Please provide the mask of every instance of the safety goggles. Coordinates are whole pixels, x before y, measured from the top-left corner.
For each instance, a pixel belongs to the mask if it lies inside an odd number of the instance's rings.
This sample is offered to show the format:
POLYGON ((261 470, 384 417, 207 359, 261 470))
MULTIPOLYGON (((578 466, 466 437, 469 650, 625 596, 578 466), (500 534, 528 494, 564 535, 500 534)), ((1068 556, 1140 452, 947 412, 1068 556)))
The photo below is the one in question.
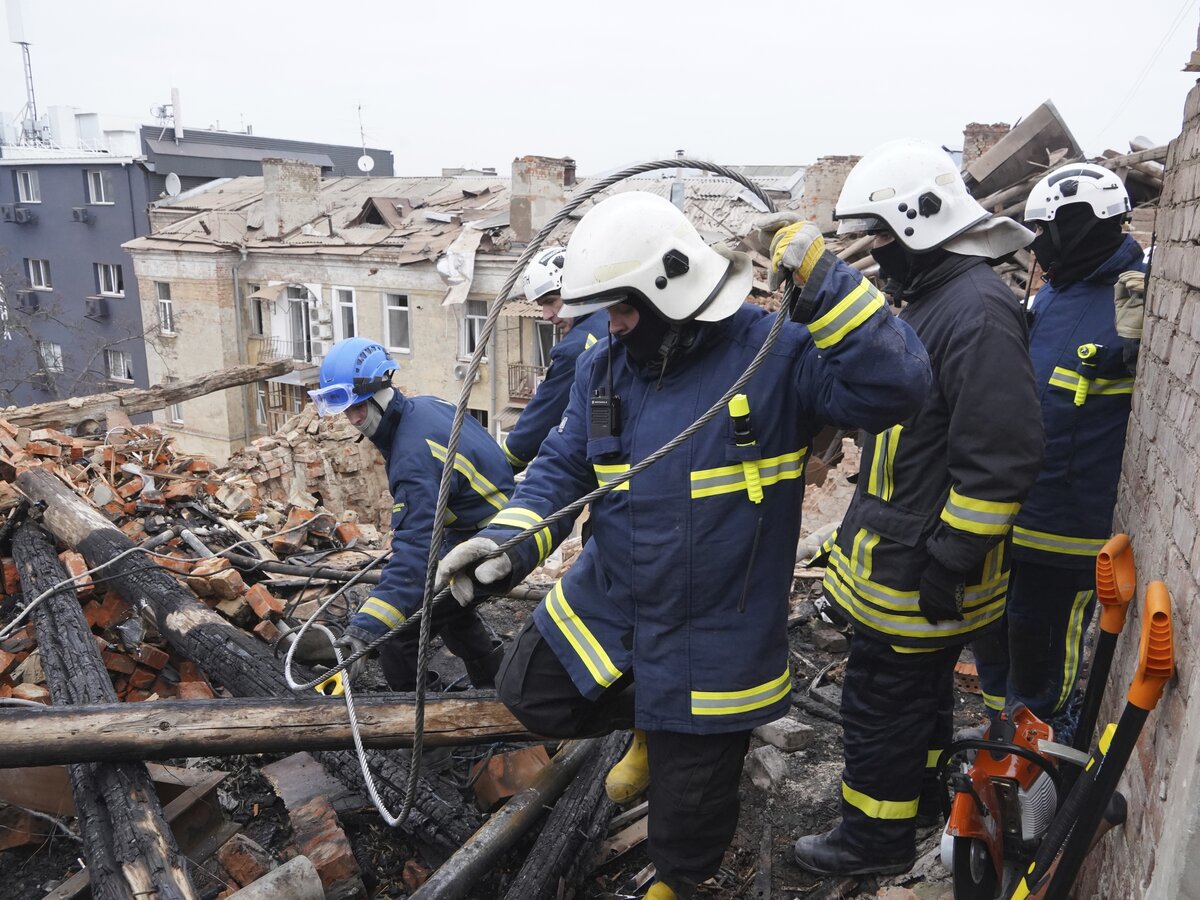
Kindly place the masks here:
POLYGON ((322 417, 335 415, 344 411, 358 402, 353 386, 345 383, 330 384, 323 388, 307 391, 315 407, 317 414, 322 417))

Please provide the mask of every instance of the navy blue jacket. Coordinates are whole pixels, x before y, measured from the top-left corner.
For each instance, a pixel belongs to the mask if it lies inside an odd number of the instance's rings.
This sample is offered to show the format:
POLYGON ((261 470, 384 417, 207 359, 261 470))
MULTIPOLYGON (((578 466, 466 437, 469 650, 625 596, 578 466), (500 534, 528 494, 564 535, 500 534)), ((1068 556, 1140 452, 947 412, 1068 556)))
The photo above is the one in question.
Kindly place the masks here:
POLYGON ((575 320, 571 328, 551 350, 549 366, 544 379, 523 411, 512 431, 507 434, 502 443, 502 447, 514 471, 520 472, 533 460, 550 429, 558 425, 567 406, 575 374, 576 361, 581 353, 608 335, 608 319, 606 311, 598 311, 575 320))
MULTIPOLYGON (((881 429, 916 411, 931 381, 927 355, 913 332, 889 312, 881 295, 857 272, 839 261, 811 291, 819 299, 818 318, 809 326, 787 323, 763 365, 746 386, 754 444, 735 440, 730 414, 722 413, 653 467, 591 504, 592 537, 574 564, 535 611, 536 624, 582 694, 594 700, 626 672, 636 676, 636 721, 639 728, 692 733, 715 733, 748 729, 782 716, 792 703, 787 636, 788 607, 804 487, 804 470, 812 438, 825 423, 881 429)), ((500 542, 625 471, 677 435, 719 399, 759 350, 774 320, 763 309, 745 303, 731 318, 715 324, 704 345, 669 365, 663 377, 632 363, 620 342, 614 342, 611 363, 615 393, 622 398, 619 436, 589 435, 588 398, 607 381, 610 349, 606 341, 581 355, 566 415, 549 435, 510 502, 481 534, 500 542)), ((536 566, 570 530, 570 521, 541 529, 511 551, 518 576, 536 566)))
MULTIPOLYGON (((386 463, 393 506, 391 521, 393 554, 386 563, 380 581, 352 619, 350 625, 378 636, 392 629, 419 607, 423 598, 438 492, 455 407, 432 396, 405 397, 397 391, 371 441, 381 450, 386 463)), ((442 551, 471 536, 505 505, 513 489, 512 472, 499 445, 476 420, 468 416, 463 422, 447 514, 446 538, 442 551)))
POLYGON ((1115 331, 1114 286, 1123 271, 1145 271, 1142 248, 1128 235, 1116 252, 1089 277, 1060 289, 1048 284, 1038 292, 1033 307, 1030 346, 1046 439, 1044 463, 1036 483, 1018 515, 1013 531, 1014 557, 1067 568, 1090 568, 1110 533, 1135 378, 1124 362, 1122 341, 1115 331), (1079 359, 1078 347, 1089 344, 1102 347, 1090 367, 1079 359), (1086 395, 1080 389, 1080 377, 1087 379, 1086 395))

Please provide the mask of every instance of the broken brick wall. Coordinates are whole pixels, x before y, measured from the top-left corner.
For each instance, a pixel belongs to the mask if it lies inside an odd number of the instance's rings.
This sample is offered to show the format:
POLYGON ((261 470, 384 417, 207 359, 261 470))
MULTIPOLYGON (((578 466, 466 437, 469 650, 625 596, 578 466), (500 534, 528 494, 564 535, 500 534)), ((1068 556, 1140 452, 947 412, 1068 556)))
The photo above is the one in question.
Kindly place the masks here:
POLYGON ((861 157, 857 156, 826 156, 820 158, 805 171, 804 186, 800 211, 808 218, 813 220, 823 232, 832 232, 835 228, 835 223, 832 217, 835 206, 847 176, 861 157))
POLYGON ((227 470, 231 476, 246 476, 258 487, 260 497, 309 508, 318 503, 339 517, 348 512, 358 512, 358 521, 376 526, 386 533, 389 528, 392 503, 382 455, 370 441, 364 440, 343 416, 319 418, 310 405, 273 435, 257 439, 230 458, 227 470))
POLYGON ((1008 123, 997 123, 989 124, 972 122, 965 126, 964 132, 962 164, 963 170, 989 150, 1012 129, 1008 123))
MULTIPOLYGON (((1186 98, 1183 133, 1170 146, 1157 226, 1158 241, 1148 293, 1145 327, 1125 451, 1115 527, 1131 534, 1138 570, 1139 593, 1134 607, 1143 603, 1146 583, 1163 579, 1172 594, 1177 672, 1148 722, 1119 786, 1130 802, 1128 824, 1109 835, 1089 863, 1088 882, 1077 896, 1173 898, 1195 896, 1200 880, 1200 781, 1195 776, 1200 755, 1200 717, 1188 714, 1192 694, 1200 689, 1197 649, 1200 645, 1200 532, 1200 411, 1200 247, 1200 88, 1197 84, 1186 98)), ((1142 615, 1139 608, 1131 617, 1120 643, 1101 721, 1116 721, 1136 663, 1142 615)))

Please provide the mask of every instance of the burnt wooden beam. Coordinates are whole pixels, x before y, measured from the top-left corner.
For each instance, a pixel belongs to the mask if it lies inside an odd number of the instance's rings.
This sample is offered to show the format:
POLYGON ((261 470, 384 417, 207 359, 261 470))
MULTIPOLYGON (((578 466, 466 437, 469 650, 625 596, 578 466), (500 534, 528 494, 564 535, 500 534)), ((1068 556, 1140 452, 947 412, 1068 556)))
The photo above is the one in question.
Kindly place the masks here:
POLYGON ((286 374, 294 369, 296 362, 287 358, 267 363, 239 366, 208 373, 199 377, 161 384, 149 389, 126 389, 65 400, 48 402, 19 408, 5 414, 4 418, 13 425, 19 426, 60 428, 102 418, 111 411, 117 410, 129 416, 165 408, 169 405, 229 388, 286 374))
MULTIPOLYGON (((197 896, 145 765, 136 762, 92 764, 76 760, 68 770, 93 897, 120 900, 151 896, 166 900, 194 900, 197 896)), ((117 698, 74 589, 67 585, 46 598, 32 613, 41 663, 53 703, 63 709, 30 710, 35 733, 44 733, 42 716, 70 712, 73 705, 92 703, 116 704, 117 698)), ((12 550, 26 598, 37 597, 68 577, 46 532, 29 522, 16 530, 12 550)))
MULTIPOLYGON (((116 698, 94 705, 40 711, 22 707, 0 708, 0 768, 91 762, 347 749, 353 746, 343 698, 321 696, 311 697, 147 701, 138 703, 117 703, 116 698)), ((451 697, 431 697, 426 704, 424 741, 427 747, 536 740, 490 691, 456 693, 451 697)), ((354 694, 355 708, 364 745, 377 749, 412 746, 415 706, 412 693, 354 694)))
MULTIPOLYGON (((284 679, 281 659, 277 659, 267 645, 230 624, 202 602, 168 570, 150 563, 150 558, 136 552, 117 560, 118 555, 136 546, 93 507, 45 469, 31 469, 18 476, 16 484, 23 494, 41 507, 45 525, 59 541, 81 553, 91 567, 115 560, 102 571, 108 585, 137 610, 153 617, 159 631, 176 651, 196 664, 235 696, 297 698, 284 679)), ((473 810, 450 803, 423 781, 418 783, 416 807, 403 827, 412 835, 444 850, 454 850, 470 835, 480 818, 473 810)), ((368 750, 368 766, 375 775, 380 796, 392 808, 400 805, 408 778, 408 754, 403 751, 368 750)), ((366 789, 356 755, 348 752, 322 752, 315 755, 331 773, 356 789, 366 789)), ((313 674, 302 666, 293 667, 296 679, 311 680, 313 674)))

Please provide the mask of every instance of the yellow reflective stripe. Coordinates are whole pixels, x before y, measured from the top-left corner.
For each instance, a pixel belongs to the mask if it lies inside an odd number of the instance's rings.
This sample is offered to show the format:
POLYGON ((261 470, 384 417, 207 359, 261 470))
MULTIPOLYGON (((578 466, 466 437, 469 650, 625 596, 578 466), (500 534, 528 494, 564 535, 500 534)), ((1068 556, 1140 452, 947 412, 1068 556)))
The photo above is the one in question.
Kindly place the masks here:
MULTIPOLYGON (((691 498, 695 499, 746 490, 747 486, 743 464, 739 462, 715 468, 694 471, 690 472, 691 488, 691 498)), ((803 475, 805 459, 808 451, 807 447, 784 454, 756 461, 760 485, 764 487, 784 481, 797 479, 803 475)))
POLYGON ((843 781, 842 786, 842 795, 845 801, 871 818, 889 820, 901 820, 916 817, 919 800, 901 801, 878 800, 852 788, 843 781))
POLYGON ((1110 746, 1116 732, 1117 726, 1115 723, 1108 723, 1105 728, 1099 741, 1098 746, 1101 753, 1106 756, 1109 751, 1110 746))
POLYGON ((1083 642, 1083 617, 1088 604, 1095 592, 1091 590, 1077 591, 1069 617, 1065 645, 1064 663, 1060 693, 1054 707, 1054 713, 1062 711, 1070 697, 1079 666, 1083 642))
MULTIPOLYGON (((1088 383, 1087 395, 1111 395, 1132 394, 1136 380, 1132 377, 1115 379, 1084 378, 1088 383)), ((1078 389, 1081 376, 1078 372, 1062 367, 1056 367, 1049 380, 1050 385, 1074 392, 1078 389)))
POLYGON ((383 623, 389 630, 398 626, 406 620, 406 616, 396 608, 377 597, 371 596, 366 600, 357 612, 368 615, 383 623))
POLYGON ((934 768, 939 765, 942 752, 941 748, 935 750, 927 750, 926 768, 934 768))
MULTIPOLYGON (((478 471, 471 461, 461 453, 457 453, 453 468, 465 477, 473 490, 487 502, 498 509, 502 509, 509 498, 478 471)), ((427 439, 428 444, 435 459, 444 463, 447 455, 447 448, 431 440, 427 439)))
POLYGON ((982 697, 987 708, 998 711, 1002 711, 1005 706, 1006 697, 1003 695, 992 695, 981 691, 982 697))
MULTIPOLYGON (((603 485, 615 480, 619 476, 628 471, 632 467, 628 464, 610 464, 604 465, 598 464, 594 464, 594 468, 598 484, 603 485)), ((627 492, 630 488, 630 481, 626 481, 612 490, 619 491, 623 490, 627 492)))
POLYGON ((567 639, 587 668, 594 680, 603 687, 610 687, 622 674, 615 666, 595 636, 567 602, 560 582, 555 585, 546 599, 546 607, 554 622, 567 639))
POLYGON ((457 521, 457 515, 451 510, 447 507, 445 514, 444 524, 452 524, 457 521))
POLYGON ((894 464, 900 432, 904 426, 898 425, 876 435, 872 456, 871 469, 867 490, 871 494, 885 500, 890 500, 894 490, 894 464))
POLYGON ((836 344, 850 332, 869 318, 877 311, 885 308, 883 297, 864 277, 856 288, 840 301, 827 313, 808 325, 809 331, 817 348, 823 349, 836 344))
POLYGON ((983 500, 964 495, 951 488, 949 496, 940 516, 941 520, 960 530, 979 535, 1003 535, 1008 531, 1020 508, 1020 504, 1016 502, 1002 502, 983 500))
POLYGON ((693 715, 728 715, 751 711, 768 706, 789 695, 791 688, 790 668, 785 668, 785 672, 780 676, 768 682, 745 690, 725 692, 691 691, 691 711, 693 715))
POLYGON ((1029 888, 1024 878, 1023 878, 1018 885, 1011 896, 1011 900, 1026 900, 1029 896, 1029 888))
MULTIPOLYGON (((507 434, 500 444, 500 445, 511 465, 519 467, 523 467, 527 465, 528 461, 524 460, 512 453, 507 444, 507 434)), ((443 459, 444 461, 444 452, 443 459)))
POLYGON ((585 350, 589 349, 598 342, 597 337, 593 334, 589 333, 585 340, 585 350))
POLYGON ((395 503, 392 508, 393 515, 394 514, 402 511, 406 508, 407 504, 403 502, 399 503, 395 503))
POLYGON ((1020 526, 1013 526, 1013 544, 1042 551, 1084 556, 1096 556, 1107 541, 1103 538, 1093 539, 1073 537, 1028 529, 1020 526))
MULTIPOLYGON (((492 518, 489 525, 498 526, 516 527, 522 530, 535 526, 542 520, 542 516, 532 510, 518 507, 506 507, 492 518)), ((539 563, 547 557, 552 549, 553 539, 550 528, 546 527, 536 532, 534 536, 539 558, 539 563)))
POLYGON ((872 453, 871 467, 867 487, 867 493, 876 496, 880 496, 884 479, 884 469, 886 457, 887 430, 875 435, 872 453))

